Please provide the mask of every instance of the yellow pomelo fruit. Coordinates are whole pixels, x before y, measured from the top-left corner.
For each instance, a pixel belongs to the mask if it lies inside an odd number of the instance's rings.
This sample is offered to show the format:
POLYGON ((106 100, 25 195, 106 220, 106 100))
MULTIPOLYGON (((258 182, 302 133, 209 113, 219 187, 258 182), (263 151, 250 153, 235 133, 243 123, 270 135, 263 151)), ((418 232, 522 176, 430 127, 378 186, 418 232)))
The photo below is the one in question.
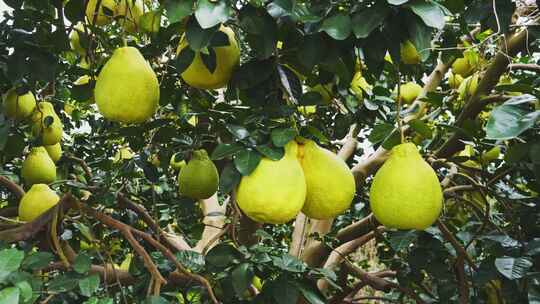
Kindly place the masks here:
POLYGON ((185 166, 188 164, 179 156, 178 155, 178 159, 180 160, 176 161, 177 154, 176 153, 171 156, 170 163, 169 163, 171 168, 174 170, 180 170, 185 166))
MULTIPOLYGON (((225 26, 221 26, 219 31, 223 32, 228 36, 229 44, 226 46, 214 47, 216 58, 216 67, 213 73, 210 72, 203 61, 200 52, 196 52, 194 59, 187 69, 182 72, 181 76, 187 84, 193 87, 201 89, 217 89, 226 86, 230 79, 235 68, 239 64, 240 54, 240 50, 234 33, 231 28, 225 26)), ((184 34, 177 49, 177 54, 181 53, 181 50, 190 46, 184 34)))
POLYGON ((298 106, 297 109, 299 113, 306 117, 311 115, 317 112, 317 106, 315 105, 309 105, 307 106, 298 106))
POLYGON ((24 180, 27 185, 40 184, 40 183, 47 184, 52 182, 56 180, 56 166, 44 147, 36 147, 31 149, 30 153, 26 157, 22 165, 21 174, 24 180))
POLYGON ((323 103, 328 104, 332 102, 333 96, 332 90, 334 84, 332 83, 328 83, 326 84, 318 84, 314 86, 310 89, 310 91, 319 93, 322 97, 322 99, 323 103))
POLYGON ((406 41, 400 44, 400 51, 401 61, 405 64, 411 64, 411 65, 420 63, 421 60, 416 48, 414 44, 409 40, 406 41))
POLYGON ((357 99, 361 100, 363 97, 363 93, 366 92, 371 95, 372 93, 372 88, 373 88, 366 80, 362 75, 361 71, 357 71, 354 75, 352 80, 350 84, 350 88, 357 98, 357 99))
POLYGON ((436 174, 429 164, 425 162, 413 143, 405 143, 394 147, 391 151, 390 157, 377 172, 373 180, 370 191, 370 202, 371 208, 377 220, 387 227, 402 229, 424 229, 432 225, 438 217, 442 208, 442 190, 436 174))
POLYGON ((20 220, 28 222, 35 219, 57 204, 61 198, 45 184, 34 184, 30 189, 22 198, 19 204, 18 212, 20 220))
POLYGON ((5 115, 10 118, 18 120, 21 120, 30 116, 36 107, 36 101, 33 92, 29 91, 23 95, 18 96, 15 88, 12 88, 6 92, 6 93, 3 97, 3 110, 5 115))
POLYGON ((463 57, 462 57, 455 60, 452 65, 452 72, 457 75, 459 75, 463 77, 466 77, 470 75, 474 70, 474 66, 472 66, 467 58, 463 57))
POLYGON ((49 156, 53 161, 55 163, 61 158, 62 154, 62 149, 60 143, 57 143, 53 145, 48 145, 44 146, 49 156))
MULTIPOLYGON (((97 4, 99 0, 89 0, 86 7, 86 12, 85 10, 87 20, 91 24, 95 21, 95 25, 104 25, 110 23, 112 20, 113 15, 108 15, 104 11, 104 7, 106 8, 113 14, 116 6, 115 0, 101 0, 99 8, 96 8, 97 4)), ((77 0, 70 0, 73 1, 79 1, 77 0)))
POLYGON ((140 18, 139 21, 140 27, 144 32, 151 33, 156 33, 158 32, 160 28, 161 18, 161 12, 159 11, 152 11, 144 13, 140 18))
POLYGON ((464 79, 460 85, 458 89, 459 97, 457 97, 461 100, 465 100, 470 97, 474 95, 477 89, 479 81, 479 75, 480 74, 476 73, 475 74, 464 79))
POLYGON ((422 87, 416 83, 412 82, 409 82, 402 85, 401 84, 400 91, 400 97, 403 103, 406 104, 412 104, 421 93, 422 91, 422 87))
MULTIPOLYGON (((458 153, 458 156, 467 157, 472 158, 475 154, 474 148, 470 145, 466 145, 463 150, 458 153)), ((481 169, 481 165, 477 162, 473 160, 470 159, 466 161, 461 163, 461 165, 471 168, 481 169)))
POLYGON ((80 36, 84 34, 84 28, 83 24, 79 22, 74 27, 72 31, 69 36, 71 49, 83 57, 86 53, 86 49, 81 45, 80 40, 80 36))
POLYGON ((192 157, 185 167, 180 172, 178 176, 179 190, 181 194, 194 199, 206 199, 210 197, 218 190, 219 178, 217 169, 214 163, 210 159, 206 151, 204 150, 198 150, 193 152, 192 157))
POLYGON ((460 85, 463 81, 464 80, 462 76, 458 74, 455 74, 451 72, 449 74, 448 80, 448 84, 450 88, 454 89, 458 89, 460 85))
POLYGON ((332 218, 346 211, 350 206, 356 191, 354 178, 346 163, 334 153, 317 145, 314 141, 309 140, 299 146, 299 156, 301 165, 304 173, 306 184, 306 199, 302 211, 306 215, 311 218, 318 219, 327 219, 332 218))
POLYGON ((117 163, 123 160, 126 160, 133 159, 134 155, 134 154, 130 148, 128 147, 122 147, 116 152, 113 161, 115 163, 117 163))
POLYGON ((60 142, 63 134, 63 125, 60 120, 60 119, 56 113, 52 104, 48 102, 40 102, 37 107, 36 110, 32 116, 32 120, 33 124, 32 128, 32 132, 35 137, 41 137, 42 143, 44 145, 53 145, 60 142))
POLYGON ((482 161, 485 163, 498 159, 500 156, 500 146, 494 146, 494 147, 484 153, 480 156, 481 161, 482 161))
POLYGON ((299 161, 297 158, 298 148, 296 143, 293 139, 285 147, 285 154, 281 159, 276 161, 263 157, 257 167, 250 175, 242 177, 237 190, 237 202, 240 209, 250 218, 257 222, 277 224, 285 223, 295 218, 302 208, 306 198, 306 183, 303 171, 299 161))
POLYGON ((139 27, 140 23, 140 18, 143 14, 144 9, 143 0, 119 0, 118 4, 115 7, 114 14, 115 18, 119 20, 119 22, 124 28, 128 32, 132 33, 136 32, 139 27))
POLYGON ((156 76, 150 65, 136 48, 132 47, 122 47, 115 50, 112 56, 106 63, 100 73, 96 82, 94 93, 99 112, 108 120, 126 123, 140 123, 145 121, 152 117, 157 109, 160 95, 159 84, 156 76))

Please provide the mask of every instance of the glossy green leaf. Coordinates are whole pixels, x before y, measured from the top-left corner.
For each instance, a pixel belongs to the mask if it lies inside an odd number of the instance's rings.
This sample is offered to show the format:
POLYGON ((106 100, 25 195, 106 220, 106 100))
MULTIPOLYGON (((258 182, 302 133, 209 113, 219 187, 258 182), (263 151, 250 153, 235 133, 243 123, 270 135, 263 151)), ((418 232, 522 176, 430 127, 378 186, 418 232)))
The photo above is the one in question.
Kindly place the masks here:
POLYGON ((339 14, 326 19, 325 19, 321 27, 321 31, 325 32, 331 37, 337 40, 343 40, 350 36, 352 29, 352 25, 351 18, 347 15, 339 14))
POLYGON ((237 170, 244 176, 250 175, 256 168, 262 158, 259 152, 250 149, 244 149, 236 154, 234 158, 234 163, 237 170))
POLYGON ((536 100, 534 96, 525 94, 523 95, 514 97, 492 110, 490 117, 486 126, 486 138, 491 139, 497 139, 499 140, 515 138, 528 129, 534 126, 536 122, 540 119, 540 111, 531 111, 528 105, 536 100))
POLYGON ((443 28, 445 24, 445 16, 443 11, 440 6, 436 3, 431 1, 425 0, 414 0, 408 3, 408 4, 414 13, 418 15, 424 22, 428 26, 439 29, 443 28))

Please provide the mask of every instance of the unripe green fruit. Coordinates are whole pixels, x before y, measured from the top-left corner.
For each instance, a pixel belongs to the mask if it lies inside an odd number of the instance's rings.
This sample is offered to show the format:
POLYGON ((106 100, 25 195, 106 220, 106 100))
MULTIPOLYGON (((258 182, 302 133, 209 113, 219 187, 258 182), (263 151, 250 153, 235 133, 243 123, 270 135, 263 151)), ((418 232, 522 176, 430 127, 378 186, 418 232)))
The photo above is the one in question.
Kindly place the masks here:
POLYGON ((420 63, 421 60, 416 48, 413 43, 409 40, 408 40, 400 44, 400 52, 401 60, 403 63, 411 65, 420 63))
POLYGON ((56 180, 56 166, 44 147, 37 147, 32 149, 25 159, 23 163, 21 173, 24 180, 27 185, 39 184, 40 183, 47 184, 52 182, 56 180))
POLYGON ((204 150, 198 150, 193 152, 192 158, 184 168, 180 172, 178 176, 179 189, 180 193, 193 199, 206 199, 210 197, 218 190, 219 178, 217 169, 214 164, 209 158, 207 152, 204 150))
POLYGON ((18 211, 19 215, 19 219, 26 222, 31 221, 35 219, 57 204, 60 199, 58 195, 45 184, 34 184, 31 188, 22 198, 20 202, 18 211))
POLYGON ((403 84, 400 88, 400 97, 403 103, 406 104, 412 104, 421 93, 422 91, 422 87, 416 83, 412 82, 407 82, 409 83, 403 84))
POLYGON ((17 120, 21 120, 30 116, 36 107, 36 101, 33 92, 29 91, 23 95, 18 96, 15 88, 11 88, 3 97, 3 110, 6 116, 13 119, 17 120))

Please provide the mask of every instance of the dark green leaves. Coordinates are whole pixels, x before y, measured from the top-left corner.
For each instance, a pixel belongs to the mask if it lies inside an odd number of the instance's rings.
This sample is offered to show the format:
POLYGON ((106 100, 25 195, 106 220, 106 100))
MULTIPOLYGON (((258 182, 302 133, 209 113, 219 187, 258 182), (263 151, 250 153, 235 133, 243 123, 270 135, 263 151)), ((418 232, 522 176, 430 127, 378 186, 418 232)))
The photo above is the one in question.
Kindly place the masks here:
POLYGON ((14 287, 9 287, 0 291, 0 303, 7 304, 17 304, 19 303, 20 291, 18 288, 14 287))
POLYGON ((294 139, 297 135, 297 131, 291 128, 287 128, 285 129, 276 129, 272 130, 271 135, 272 142, 274 146, 278 147, 282 147, 286 145, 290 140, 294 139))
POLYGON ((208 46, 211 40, 213 35, 217 30, 219 26, 215 26, 210 28, 202 28, 199 24, 195 19, 191 19, 187 26, 186 33, 186 38, 188 42, 190 48, 195 51, 199 51, 204 48, 208 46))
POLYGON ((192 63, 195 56, 195 52, 190 48, 188 47, 184 47, 180 52, 176 58, 173 62, 173 65, 179 73, 181 73, 185 71, 191 64, 192 63))
POLYGON ((240 297, 242 297, 244 293, 251 284, 252 280, 253 280, 254 274, 252 267, 247 263, 242 263, 235 268, 232 272, 232 284, 236 294, 240 297))
POLYGON ((416 231, 412 230, 408 231, 401 231, 391 232, 389 235, 389 241, 390 245, 394 251, 398 251, 402 250, 406 248, 413 242, 417 239, 418 235, 416 231))
POLYGON ((78 255, 73 265, 73 269, 77 272, 81 274, 87 273, 90 269, 91 265, 91 257, 84 253, 82 253, 78 255))
POLYGON ((237 144, 219 144, 214 150, 211 155, 211 159, 216 160, 222 159, 233 155, 242 150, 243 148, 241 145, 237 144))
POLYGON ((528 270, 533 265, 532 261, 528 258, 522 257, 517 258, 511 257, 503 257, 495 259, 495 265, 498 271, 503 275, 510 280, 518 279, 524 277, 528 270))
POLYGON ((381 2, 377 2, 377 4, 371 7, 365 9, 355 14, 352 19, 352 29, 354 33, 357 38, 367 38, 371 32, 381 24, 385 19, 388 15, 390 11, 388 7, 381 2))
POLYGON ((166 15, 170 23, 175 23, 180 21, 192 13, 194 5, 194 0, 184 0, 180 1, 174 0, 166 0, 165 3, 166 15))
POLYGON ((24 257, 24 252, 18 250, 13 248, 9 249, 5 249, 0 252, 0 283, 4 282, 10 274, 18 269, 22 262, 24 257))
POLYGON ((219 190, 224 193, 228 193, 233 190, 234 187, 239 183, 241 178, 241 174, 237 171, 233 164, 229 163, 225 167, 222 171, 219 180, 219 190))
POLYGON ((490 117, 486 126, 486 138, 491 139, 510 139, 518 136, 523 132, 532 127, 540 118, 540 111, 536 111, 532 112, 529 108, 528 105, 536 100, 535 96, 524 94, 526 95, 517 96, 505 102, 504 104, 497 107, 492 110, 490 117))
POLYGON ((34 270, 39 270, 45 268, 48 264, 54 260, 54 255, 48 252, 42 252, 38 251, 31 254, 26 257, 23 262, 23 267, 27 269, 34 270))
POLYGON ((421 0, 415 0, 408 3, 414 13, 418 15, 424 22, 428 26, 439 29, 443 28, 445 24, 445 16, 443 11, 440 6, 436 3, 431 1, 421 0))
POLYGON ((221 1, 211 2, 208 0, 199 0, 197 6, 195 13, 195 17, 203 29, 211 28, 212 27, 225 22, 228 20, 230 13, 229 6, 226 1, 221 1))
POLYGON ((255 169, 261 160, 261 155, 257 152, 251 149, 244 149, 235 155, 234 162, 236 168, 242 175, 246 176, 252 173, 255 169))
POLYGON ((79 281, 79 287, 81 294, 87 297, 91 296, 96 292, 99 287, 100 283, 100 279, 99 274, 93 274, 89 276, 84 278, 79 281))
POLYGON ((85 1, 68 1, 65 6, 64 11, 66 17, 70 22, 74 24, 80 21, 84 20, 85 14, 85 1))
POLYGON ((206 256, 206 263, 219 268, 224 268, 230 265, 238 256, 238 251, 232 246, 228 244, 223 244, 223 243, 214 247, 210 250, 206 256))
POLYGON ((347 15, 339 14, 326 19, 325 19, 321 27, 321 31, 325 32, 331 37, 337 40, 343 40, 347 38, 351 33, 352 27, 351 18, 347 15))

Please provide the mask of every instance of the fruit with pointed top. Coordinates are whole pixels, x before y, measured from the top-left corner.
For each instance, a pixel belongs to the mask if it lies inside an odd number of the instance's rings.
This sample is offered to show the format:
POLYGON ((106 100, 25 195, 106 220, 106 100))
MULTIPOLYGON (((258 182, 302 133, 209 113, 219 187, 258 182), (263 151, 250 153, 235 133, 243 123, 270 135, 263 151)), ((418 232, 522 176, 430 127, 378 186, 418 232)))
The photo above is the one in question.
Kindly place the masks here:
POLYGON ((36 107, 36 101, 34 96, 32 92, 30 91, 22 95, 18 95, 16 89, 12 88, 6 92, 6 93, 3 97, 3 110, 6 116, 13 119, 17 120, 21 120, 30 116, 36 107))
MULTIPOLYGON (((212 47, 215 53, 215 58, 216 66, 214 71, 211 73, 203 61, 200 50, 196 52, 192 62, 181 74, 181 76, 187 84, 193 87, 201 89, 217 89, 226 86, 230 79, 234 70, 239 63, 240 55, 240 50, 234 33, 231 28, 225 26, 221 26, 219 31, 228 37, 228 45, 215 47, 212 47)), ((189 45, 186 37, 184 34, 177 49, 177 54, 180 54, 182 50, 189 47, 189 45)))
POLYGON ((458 89, 463 80, 464 80, 462 76, 458 74, 453 74, 455 73, 450 72, 448 76, 448 84, 450 88, 454 89, 458 89))
POLYGON ((57 144, 44 146, 48 154, 55 164, 56 164, 61 157, 62 155, 62 148, 60 144, 61 143, 55 143, 57 144))
POLYGON ((45 184, 34 184, 26 194, 22 198, 19 204, 18 211, 20 221, 21 220, 27 222, 31 221, 35 219, 57 204, 61 198, 45 184))
MULTIPOLYGON (((102 25, 109 24, 112 20, 113 15, 115 10, 116 4, 115 0, 101 0, 100 4, 98 8, 96 8, 99 0, 89 0, 87 4, 85 12, 87 20, 91 24, 93 24, 95 20, 95 25, 102 25)), ((78 1, 76 0, 70 0, 73 1, 78 1)))
POLYGON ((401 84, 400 91, 400 97, 401 99, 404 104, 410 104, 414 102, 421 93, 422 91, 422 87, 418 84, 414 82, 409 82, 402 85, 401 84))
POLYGON ((414 44, 409 40, 406 41, 400 44, 400 51, 401 61, 405 64, 413 65, 416 64, 420 63, 421 60, 416 48, 414 44))
POLYGON ((63 134, 63 125, 60 119, 56 113, 52 104, 48 102, 40 102, 37 107, 36 110, 32 116, 32 120, 33 124, 32 128, 32 132, 35 137, 41 137, 42 145, 53 145, 60 142, 63 134))
POLYGON ((147 120, 153 116, 157 109, 159 100, 159 84, 156 75, 150 65, 136 48, 132 47, 122 47, 115 50, 112 56, 106 63, 100 73, 96 82, 94 93, 99 112, 108 120, 126 123, 141 123, 147 120))
POLYGON ((350 206, 356 192, 355 185, 355 181, 353 175, 345 162, 334 153, 319 146, 313 140, 308 140, 299 145, 299 158, 304 173, 306 184, 306 199, 302 211, 306 215, 311 218, 318 219, 327 219, 332 218, 346 211, 350 206))
POLYGON ((30 153, 26 157, 24 161, 22 166, 21 173, 23 179, 27 185, 40 184, 47 184, 52 182, 56 180, 56 166, 44 147, 36 147, 31 149, 30 153))
POLYGON ((465 100, 475 94, 478 87, 479 79, 479 75, 480 74, 476 73, 475 74, 464 79, 462 83, 460 85, 458 89, 459 96, 457 97, 461 100, 465 100))
POLYGON ((452 65, 452 73, 465 77, 469 76, 473 71, 474 73, 474 66, 470 63, 468 58, 464 57, 462 57, 455 60, 452 65))
POLYGON ((74 27, 72 31, 69 36, 71 49, 78 54, 82 56, 86 55, 86 49, 82 46, 81 41, 81 36, 85 34, 83 23, 79 22, 74 27))
POLYGON ((425 162, 414 144, 406 143, 395 146, 392 150, 389 158, 378 171, 373 180, 370 191, 370 202, 371 208, 377 220, 387 227, 402 229, 417 229, 422 230, 432 225, 438 217, 442 208, 442 190, 436 174, 429 164, 425 162))
POLYGON ((262 159, 254 171, 249 176, 243 176, 237 189, 237 202, 239 207, 248 217, 257 222, 277 224, 285 223, 295 218, 302 208, 306 198, 306 183, 303 171, 299 160, 297 159, 298 149, 297 143, 292 139, 285 147, 285 155, 279 160, 274 160, 264 157, 262 159))
POLYGON ((185 167, 180 172, 178 176, 179 189, 180 193, 193 199, 206 199, 210 197, 218 190, 219 178, 217 169, 215 165, 209 157, 206 151, 201 149, 193 152, 192 157, 185 167))

